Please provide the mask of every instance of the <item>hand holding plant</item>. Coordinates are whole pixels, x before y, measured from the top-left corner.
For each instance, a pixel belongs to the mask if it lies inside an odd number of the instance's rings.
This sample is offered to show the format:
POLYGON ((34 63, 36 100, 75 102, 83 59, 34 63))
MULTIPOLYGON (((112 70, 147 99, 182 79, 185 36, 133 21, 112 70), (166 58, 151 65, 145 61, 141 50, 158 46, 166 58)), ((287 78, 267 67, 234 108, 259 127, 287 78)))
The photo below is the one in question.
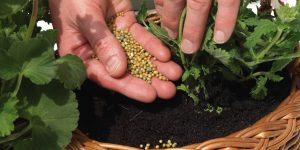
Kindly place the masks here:
MULTIPOLYGON (((161 15, 162 19, 162 25, 167 32, 170 37, 174 39, 180 36, 179 38, 182 38, 181 48, 184 53, 189 54, 195 53, 199 49, 201 45, 201 41, 204 40, 204 36, 206 29, 208 21, 208 16, 211 15, 210 12, 213 1, 211 0, 155 0, 157 12, 161 15), (184 9, 186 9, 186 17, 184 23, 184 27, 182 30, 183 34, 179 33, 180 19, 181 14, 184 9)), ((240 0, 218 0, 218 11, 216 12, 214 30, 214 41, 220 44, 225 43, 230 37, 232 33, 235 26, 239 8, 240 0)))

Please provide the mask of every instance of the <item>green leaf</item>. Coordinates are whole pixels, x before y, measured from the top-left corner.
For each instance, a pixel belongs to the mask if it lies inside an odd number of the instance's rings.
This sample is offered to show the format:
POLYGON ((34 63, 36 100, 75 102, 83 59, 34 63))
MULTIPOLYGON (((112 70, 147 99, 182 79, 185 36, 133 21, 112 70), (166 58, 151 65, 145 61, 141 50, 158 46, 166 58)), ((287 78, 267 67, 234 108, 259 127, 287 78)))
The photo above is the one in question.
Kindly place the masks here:
POLYGON ((140 9, 138 12, 137 17, 136 17, 138 22, 141 24, 144 24, 142 25, 147 26, 145 22, 145 20, 147 17, 147 10, 145 2, 145 0, 141 0, 141 4, 140 9))
POLYGON ((23 72, 24 76, 28 78, 34 83, 38 85, 41 84, 45 84, 49 83, 52 79, 56 77, 57 67, 55 60, 54 53, 52 50, 45 51, 42 55, 36 58, 34 58, 26 65, 25 66, 23 72))
POLYGON ((9 80, 17 76, 20 71, 21 70, 19 65, 18 65, 14 59, 7 55, 6 51, 0 49, 0 78, 4 79, 5 80, 9 80))
POLYGON ((77 122, 79 118, 79 113, 77 109, 78 104, 75 98, 75 94, 71 91, 64 88, 62 84, 57 81, 53 81, 49 84, 40 86, 36 86, 27 81, 21 89, 20 92, 20 99, 23 99, 27 104, 24 111, 20 112, 20 116, 29 120, 32 127, 31 138, 27 140, 19 141, 13 146, 17 150, 59 150, 63 149, 70 141, 72 136, 72 132, 77 126, 77 122))
POLYGON ((182 78, 182 82, 186 81, 190 76, 190 72, 191 71, 187 70, 183 73, 182 78))
POLYGON ((282 22, 291 22, 295 20, 297 15, 297 7, 291 7, 288 5, 284 5, 276 9, 276 12, 278 16, 282 22))
POLYGON ((300 12, 296 18, 296 20, 294 20, 290 23, 290 27, 293 31, 298 32, 300 32, 299 23, 300 25, 300 12))
POLYGON ((259 64, 265 63, 268 62, 280 60, 293 59, 299 57, 300 57, 300 52, 290 52, 288 53, 283 53, 279 56, 274 57, 270 58, 266 58, 258 61, 244 62, 246 65, 250 67, 255 66, 259 64))
MULTIPOLYGON (((298 32, 292 32, 286 36, 288 37, 285 38, 285 40, 278 44, 278 47, 285 49, 285 48, 290 49, 292 50, 295 46, 296 48, 296 46, 300 40, 300 31, 298 32)), ((298 27, 293 28, 293 29, 298 28, 299 28, 299 26, 300 22, 299 21, 298 27)))
POLYGON ((199 104, 200 100, 198 96, 197 96, 193 93, 188 93, 188 97, 189 95, 190 99, 191 97, 195 105, 199 104))
POLYGON ((16 97, 12 97, 7 95, 1 95, 0 98, 0 137, 3 137, 11 134, 11 133, 14 129, 14 123, 13 123, 18 117, 18 112, 16 108, 16 104, 18 103, 18 99, 16 97))
POLYGON ((57 60, 58 66, 58 77, 60 80, 60 81, 64 83, 65 88, 70 89, 78 88, 85 80, 87 75, 86 74, 86 70, 84 65, 81 59, 78 57, 74 55, 65 55, 57 60))
POLYGON ((194 66, 192 67, 191 68, 190 72, 192 73, 190 73, 194 78, 196 81, 201 75, 201 68, 198 68, 194 66))
POLYGON ((37 34, 37 37, 41 37, 47 40, 49 46, 54 46, 55 42, 56 44, 57 31, 55 30, 46 30, 48 31, 44 31, 37 34))
POLYGON ((26 62, 27 62, 31 59, 39 56, 44 52, 48 50, 48 46, 49 46, 48 42, 43 38, 36 38, 32 39, 24 41, 18 41, 14 42, 8 51, 8 54, 13 58, 21 65, 22 65, 26 62))
POLYGON ((256 83, 255 87, 252 88, 251 92, 251 96, 255 99, 260 100, 264 99, 267 95, 267 88, 265 86, 268 80, 268 78, 266 77, 260 76, 260 78, 259 76, 257 80, 256 78, 256 83))
POLYGON ((183 91, 187 93, 189 93, 189 89, 188 89, 187 85, 183 84, 179 84, 181 85, 177 86, 177 90, 179 90, 183 91))
POLYGON ((266 76, 268 79, 274 82, 279 82, 284 79, 284 78, 280 76, 270 72, 271 73, 267 73, 266 76))
MULTIPOLYGON (((164 29, 159 26, 152 21, 149 21, 150 32, 151 32, 166 44, 168 44, 171 40, 172 39, 168 36, 168 32, 164 29)), ((171 41, 175 42, 174 40, 171 41)))
POLYGON ((212 45, 211 47, 207 48, 209 47, 205 48, 206 53, 207 52, 215 58, 225 65, 229 65, 229 64, 231 61, 231 57, 230 53, 225 50, 224 50, 220 48, 212 48, 212 45))
POLYGON ((26 6, 29 1, 30 0, 1 0, 0 3, 0 18, 5 18, 13 14, 14 14, 22 9, 26 6))
POLYGON ((266 19, 250 19, 245 22, 250 26, 255 26, 254 32, 250 34, 249 38, 248 36, 245 43, 243 44, 248 48, 252 48, 258 44, 256 43, 259 43, 263 35, 264 35, 268 34, 273 33, 277 30, 277 26, 276 23, 266 19))
POLYGON ((280 71, 286 67, 292 60, 293 59, 281 59, 283 60, 278 60, 273 62, 272 65, 271 69, 270 70, 271 72, 275 72, 280 71))

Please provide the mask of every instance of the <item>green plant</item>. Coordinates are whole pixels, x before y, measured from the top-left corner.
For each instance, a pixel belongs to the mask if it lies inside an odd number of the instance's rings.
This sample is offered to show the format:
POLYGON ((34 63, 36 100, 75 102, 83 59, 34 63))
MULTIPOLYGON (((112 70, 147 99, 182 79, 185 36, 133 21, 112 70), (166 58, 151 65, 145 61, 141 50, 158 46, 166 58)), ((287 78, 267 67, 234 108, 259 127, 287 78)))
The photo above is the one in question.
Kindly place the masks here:
POLYGON ((56 59, 53 47, 55 43, 56 35, 56 31, 52 30, 50 31, 40 32, 36 25, 37 18, 47 20, 49 19, 48 14, 47 1, 30 0, 1 0, 0 3, 0 149, 33 150, 60 150, 69 143, 72 136, 72 132, 77 126, 77 122, 79 118, 79 113, 77 109, 77 102, 72 89, 79 87, 86 78, 86 74, 84 66, 80 58, 72 55, 67 55, 63 57, 56 59))
POLYGON ((180 47, 184 22, 186 14, 186 9, 183 10, 180 23, 178 40, 169 39, 167 32, 162 28, 156 24, 150 21, 148 23, 144 21, 146 17, 146 7, 142 5, 137 17, 138 21, 145 26, 150 31, 170 47, 174 55, 174 59, 183 66, 185 71, 182 77, 182 82, 177 88, 185 92, 194 100, 195 104, 199 103, 199 93, 204 93, 206 99, 209 95, 206 89, 206 85, 213 76, 221 76, 228 80, 240 83, 253 80, 257 82, 250 92, 253 98, 258 99, 263 99, 267 94, 267 89, 266 85, 268 81, 279 82, 284 78, 277 73, 284 69, 293 59, 300 56, 300 52, 295 52, 294 49, 300 40, 300 1, 295 7, 283 6, 274 10, 276 15, 272 16, 270 11, 260 11, 256 14, 246 7, 254 0, 246 0, 241 2, 240 10, 235 30, 231 38, 227 43, 220 45, 216 44, 213 40, 213 28, 215 16, 217 8, 217 2, 214 1, 205 35, 202 46, 198 52, 192 55, 187 55, 183 54, 180 47))

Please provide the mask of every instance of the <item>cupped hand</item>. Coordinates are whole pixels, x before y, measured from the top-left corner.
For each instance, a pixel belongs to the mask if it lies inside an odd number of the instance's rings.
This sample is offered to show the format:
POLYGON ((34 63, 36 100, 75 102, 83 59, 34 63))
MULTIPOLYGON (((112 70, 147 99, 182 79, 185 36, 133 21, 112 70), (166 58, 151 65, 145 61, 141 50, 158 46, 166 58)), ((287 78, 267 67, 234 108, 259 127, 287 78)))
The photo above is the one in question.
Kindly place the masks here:
MULTIPOLYGON (((208 17, 212 3, 212 0, 155 0, 156 8, 162 18, 162 26, 167 30, 170 37, 175 39, 178 35, 178 31, 180 19, 181 14, 185 6, 187 11, 183 32, 182 47, 184 53, 191 54, 196 52, 200 47, 201 42, 206 28, 207 22, 208 17)), ((240 0, 217 0, 218 4, 218 10, 216 15, 214 31, 214 41, 219 44, 225 43, 230 37, 233 31, 235 26, 240 4, 240 0)))
POLYGON ((168 99, 174 96, 176 92, 176 86, 171 82, 179 79, 182 73, 181 67, 170 60, 170 52, 157 38, 145 30, 142 26, 137 23, 129 0, 78 0, 74 1, 66 0, 49 0, 49 3, 54 27, 58 30, 58 46, 60 55, 74 54, 80 57, 86 65, 88 78, 100 85, 104 87, 118 92, 131 98, 144 102, 151 102, 157 98, 168 99), (106 23, 111 17, 115 16, 117 12, 124 12, 124 15, 116 18, 115 22, 118 29, 128 29, 134 38, 151 54, 158 59, 152 63, 157 64, 157 70, 167 77, 170 81, 161 81, 153 77, 151 85, 146 82, 127 73, 127 61, 126 54, 117 40, 110 31, 106 23), (92 58, 95 53, 99 60, 92 58))

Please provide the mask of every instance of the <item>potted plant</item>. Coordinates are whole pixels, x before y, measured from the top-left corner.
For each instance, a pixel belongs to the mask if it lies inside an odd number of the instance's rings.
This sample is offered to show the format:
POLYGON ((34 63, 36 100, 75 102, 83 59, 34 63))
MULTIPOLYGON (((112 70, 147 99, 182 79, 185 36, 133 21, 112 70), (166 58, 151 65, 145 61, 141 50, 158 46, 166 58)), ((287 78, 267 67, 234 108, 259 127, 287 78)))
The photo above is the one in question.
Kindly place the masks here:
POLYGON ((72 136, 72 131, 77 127, 77 123, 79 116, 75 94, 72 90, 80 86, 85 79, 86 75, 85 68, 81 60, 77 56, 69 55, 57 59, 53 48, 56 40, 56 31, 52 30, 42 32, 37 28, 36 23, 37 19, 48 20, 49 11, 47 7, 47 1, 30 0, 4 0, 0 2, 0 102, 0 150, 7 150, 14 149, 18 150, 41 149, 46 150, 61 149, 69 144, 72 136))
MULTIPOLYGON (((137 16, 138 21, 147 29, 163 41, 173 52, 174 60, 181 64, 185 71, 181 80, 178 84, 178 89, 184 92, 186 96, 193 100, 195 104, 206 105, 205 100, 213 96, 212 91, 219 88, 217 87, 210 88, 210 83, 222 81, 231 83, 226 86, 243 85, 245 86, 237 86, 238 92, 247 90, 249 97, 258 100, 265 99, 268 95, 276 95, 277 92, 282 92, 290 84, 284 84, 282 88, 278 91, 273 91, 271 87, 279 89, 279 82, 289 77, 283 73, 289 65, 289 72, 292 78, 292 93, 281 104, 278 108, 249 127, 229 135, 225 137, 211 140, 201 143, 185 146, 179 149, 293 149, 299 149, 298 118, 298 109, 299 93, 296 89, 298 80, 297 73, 298 62, 297 58, 300 54, 295 48, 300 40, 299 34, 300 6, 299 2, 293 7, 279 3, 279 7, 274 9, 270 5, 272 1, 261 1, 261 7, 256 15, 246 7, 253 1, 247 0, 242 2, 236 28, 234 34, 229 42, 223 45, 218 45, 212 41, 212 27, 214 20, 214 15, 210 16, 210 19, 204 41, 203 40, 201 51, 191 56, 184 55, 180 48, 185 11, 182 12, 178 39, 174 40, 169 38, 166 31, 152 21, 147 21, 146 9, 142 6, 137 16)), ((145 129, 157 131, 157 143, 151 146, 141 141, 141 148, 162 148, 164 144, 170 144, 168 143, 160 142, 159 138, 171 131, 164 127, 165 132, 161 132, 160 127, 165 125, 171 128, 177 124, 178 120, 167 120, 166 117, 160 122, 155 122, 157 115, 147 120, 146 116, 152 115, 152 111, 147 110, 149 107, 145 106, 146 109, 140 109, 124 122, 118 122, 117 120, 122 119, 123 113, 109 116, 110 117, 117 117, 112 122, 121 125, 117 127, 110 128, 104 127, 109 131, 97 131, 96 126, 107 123, 102 120, 99 123, 95 120, 82 119, 83 124, 96 123, 93 130, 83 128, 89 126, 82 125, 84 132, 95 138, 102 133, 112 132, 116 131, 118 133, 117 138, 111 138, 125 145, 130 145, 127 143, 122 143, 118 140, 127 133, 131 132, 130 137, 138 133, 137 123, 146 124, 145 129), (118 128, 123 128, 128 129, 128 132, 119 132, 118 128), (152 128, 153 122, 158 125, 152 128), (127 125, 133 128, 123 127, 127 125), (163 123, 164 120, 169 123, 163 123)), ((79 131, 74 133, 73 141, 67 149, 85 148, 90 149, 139 149, 137 148, 114 144, 103 143, 92 140, 79 131)), ((201 113, 207 111, 221 113, 227 112, 216 105, 207 105, 207 109, 202 109, 201 113)), ((122 99, 116 102, 121 102, 120 109, 124 109, 125 112, 130 112, 133 108, 129 105, 123 105, 124 98, 116 97, 112 97, 122 99)), ((253 115, 261 106, 267 114, 267 109, 259 101, 257 105, 253 105, 258 108, 250 110, 253 115)), ((171 108, 178 109, 172 102, 157 102, 164 107, 168 107, 165 105, 171 105, 171 108)), ((248 100, 241 109, 247 109, 253 106, 248 100)), ((223 86, 218 94, 223 93, 225 96, 230 94, 223 86)), ((125 138, 128 141, 144 140, 142 136, 131 139, 125 138)), ((103 94, 101 99, 108 99, 112 100, 111 95, 107 97, 103 94)), ((213 15, 216 11, 216 3, 211 10, 213 15)), ((206 130, 215 130, 215 126, 212 127, 208 125, 206 130)), ((185 132, 195 129, 189 126, 183 126, 188 128, 185 132)), ((101 103, 101 100, 96 100, 94 104, 101 103)), ((245 121, 238 118, 239 123, 245 121)), ((151 138, 151 134, 143 134, 151 138)), ((134 144, 131 145, 137 147, 140 145, 134 144)), ((111 105, 104 104, 106 108, 111 105)), ((112 126, 111 121, 108 125, 112 126)), ((156 107, 149 108, 160 109, 156 107)), ((196 109, 190 109, 192 112, 196 109)), ((188 113, 187 110, 182 113, 188 113)), ((100 119, 96 117, 91 119, 100 119)), ((155 132, 148 132, 155 134, 155 132)))

